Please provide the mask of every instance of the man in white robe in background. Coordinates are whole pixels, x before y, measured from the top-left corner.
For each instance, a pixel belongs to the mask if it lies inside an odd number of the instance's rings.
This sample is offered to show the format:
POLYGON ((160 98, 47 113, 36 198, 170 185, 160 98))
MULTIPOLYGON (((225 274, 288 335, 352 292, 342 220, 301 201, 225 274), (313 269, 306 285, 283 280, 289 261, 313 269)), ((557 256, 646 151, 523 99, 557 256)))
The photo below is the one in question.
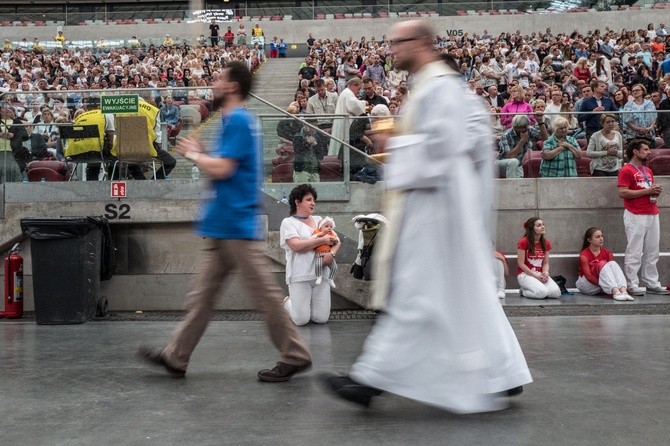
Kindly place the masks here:
POLYGON ((494 195, 492 165, 490 158, 491 135, 488 129, 489 116, 478 97, 465 94, 457 74, 442 61, 433 49, 433 31, 422 21, 397 23, 392 29, 392 49, 397 66, 414 74, 412 93, 391 138, 375 135, 376 142, 384 144, 390 156, 386 171, 389 229, 380 238, 381 245, 375 255, 375 292, 372 304, 379 309, 387 301, 385 311, 377 320, 348 376, 324 376, 323 380, 328 389, 340 397, 367 407, 372 398, 386 391, 459 413, 471 413, 503 409, 509 405, 509 397, 519 393, 532 379, 520 346, 497 298, 491 260, 491 208, 494 195))
MULTIPOLYGON (((347 84, 347 88, 342 91, 337 100, 335 111, 335 115, 340 115, 359 116, 365 113, 367 105, 365 101, 359 99, 359 95, 362 84, 362 80, 356 77, 349 80, 347 84)), ((349 130, 345 125, 345 119, 342 117, 336 117, 333 122, 331 135, 336 137, 348 143, 349 141, 349 130)), ((340 142, 331 139, 329 146, 328 155, 338 156, 341 146, 340 142)), ((351 125, 351 120, 348 124, 351 125)))

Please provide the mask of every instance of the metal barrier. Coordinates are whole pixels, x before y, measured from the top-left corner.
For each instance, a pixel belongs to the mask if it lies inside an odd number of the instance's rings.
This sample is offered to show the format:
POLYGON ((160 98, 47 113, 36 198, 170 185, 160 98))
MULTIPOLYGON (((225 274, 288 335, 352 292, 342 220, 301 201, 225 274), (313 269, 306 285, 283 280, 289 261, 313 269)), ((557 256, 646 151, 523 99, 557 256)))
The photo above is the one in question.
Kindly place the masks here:
MULTIPOLYGON (((294 144, 293 138, 300 132, 306 132, 318 139, 320 153, 315 162, 322 164, 321 181, 347 185, 352 180, 351 176, 367 166, 380 166, 379 162, 370 156, 370 150, 350 138, 349 131, 353 123, 360 123, 356 128, 364 132, 371 122, 369 116, 357 117, 341 115, 292 115, 264 99, 252 94, 249 100, 249 108, 257 114, 263 133, 263 163, 266 181, 270 183, 293 183, 295 170, 294 144), (324 130, 323 120, 339 123, 340 131, 333 133, 324 130), (284 120, 293 124, 281 124, 288 130, 290 138, 278 134, 278 127, 284 120)), ((40 103, 55 103, 54 111, 62 110, 72 114, 91 98, 106 97, 130 93, 156 98, 178 93, 187 99, 181 108, 196 116, 198 124, 189 125, 186 121, 182 136, 198 136, 206 143, 211 143, 212 135, 211 126, 217 124, 206 118, 212 112, 207 107, 207 102, 200 99, 197 94, 212 87, 174 87, 168 88, 111 89, 93 90, 61 90, 41 92, 7 92, 0 95, 0 108, 10 107, 27 113, 29 118, 40 110, 40 103), (188 96, 194 102, 189 104, 188 96)), ((542 156, 544 141, 533 140, 517 157, 517 166, 499 151, 506 129, 500 123, 500 117, 513 115, 491 114, 491 127, 496 139, 492 142, 491 151, 501 178, 507 178, 514 167, 518 169, 515 177, 538 177, 546 160, 542 156)), ((552 113, 546 115, 551 119, 562 115, 570 120, 570 136, 574 137, 580 150, 581 158, 569 157, 577 176, 591 176, 592 168, 585 134, 580 131, 581 125, 577 123, 577 113, 552 113)), ((655 135, 656 148, 653 152, 653 158, 659 158, 654 162, 656 175, 670 175, 670 167, 666 168, 665 157, 670 157, 670 149, 659 135, 655 135)), ((625 126, 624 122, 634 116, 669 113, 665 111, 634 112, 618 111, 611 113, 617 116, 619 130, 625 126)), ((2 181, 8 181, 7 169, 11 162, 9 146, 5 143, 2 158, 2 181)), ((167 151, 170 147, 167 134, 167 125, 162 122, 160 146, 167 151)), ((617 156, 618 164, 624 162, 624 144, 632 135, 627 131, 622 134, 622 143, 617 156)), ((602 114, 599 112, 586 112, 579 115, 602 114)), ((26 127, 33 127, 28 123, 22 125, 26 127)), ((182 119, 187 120, 187 113, 182 119)))

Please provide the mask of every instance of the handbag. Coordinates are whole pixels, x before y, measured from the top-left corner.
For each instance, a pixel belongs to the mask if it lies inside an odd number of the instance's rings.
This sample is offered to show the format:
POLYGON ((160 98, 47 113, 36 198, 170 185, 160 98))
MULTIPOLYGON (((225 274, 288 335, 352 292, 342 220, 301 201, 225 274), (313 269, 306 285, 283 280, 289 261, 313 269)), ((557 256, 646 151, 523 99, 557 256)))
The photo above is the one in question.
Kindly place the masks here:
POLYGON ((558 285, 562 295, 573 295, 574 293, 569 292, 566 287, 567 281, 565 277, 561 275, 556 275, 558 276, 553 276, 551 277, 554 282, 558 285))

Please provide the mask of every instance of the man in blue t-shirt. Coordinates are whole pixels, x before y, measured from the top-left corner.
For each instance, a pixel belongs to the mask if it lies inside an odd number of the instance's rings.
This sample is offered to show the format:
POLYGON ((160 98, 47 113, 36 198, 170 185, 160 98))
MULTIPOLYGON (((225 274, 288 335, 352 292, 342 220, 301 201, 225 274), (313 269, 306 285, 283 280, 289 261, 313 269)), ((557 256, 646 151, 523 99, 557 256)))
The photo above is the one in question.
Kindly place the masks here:
POLYGON ((287 46, 286 42, 284 42, 283 38, 280 38, 280 41, 278 45, 277 44, 278 50, 278 54, 279 58, 286 58, 287 50, 287 46))
POLYGON ((161 366, 175 376, 184 377, 191 355, 206 328, 213 310, 218 291, 233 270, 238 270, 256 307, 265 318, 270 338, 282 355, 274 368, 261 370, 257 374, 258 380, 270 382, 288 381, 292 375, 308 370, 313 362, 306 346, 282 305, 283 297, 266 261, 260 217, 262 172, 260 131, 254 116, 245 109, 245 101, 251 87, 252 77, 245 63, 234 62, 228 64, 215 88, 214 108, 222 107, 222 125, 211 152, 206 154, 200 141, 193 139, 182 139, 176 150, 211 178, 212 190, 210 198, 205 202, 197 227, 198 234, 206 238, 206 246, 203 252, 204 266, 197 277, 194 288, 188 295, 188 314, 175 330, 168 346, 160 350, 141 345, 138 354, 153 365, 161 366))

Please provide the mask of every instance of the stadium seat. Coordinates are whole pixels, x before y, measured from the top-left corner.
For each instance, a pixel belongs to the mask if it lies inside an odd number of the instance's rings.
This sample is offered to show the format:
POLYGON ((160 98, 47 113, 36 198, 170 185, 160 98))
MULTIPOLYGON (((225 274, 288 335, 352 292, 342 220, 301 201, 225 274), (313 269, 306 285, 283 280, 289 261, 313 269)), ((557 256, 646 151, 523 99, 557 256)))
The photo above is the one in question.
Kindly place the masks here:
POLYGON ((337 156, 325 156, 321 162, 321 167, 320 178, 322 182, 330 181, 334 182, 343 181, 343 172, 342 163, 337 156))
POLYGON ((45 160, 43 161, 32 161, 27 166, 27 174, 29 182, 39 182, 43 179, 46 181, 69 181, 76 163, 67 163, 62 161, 50 160, 45 160))
POLYGON ((525 178, 538 178, 539 176, 541 162, 542 160, 540 151, 527 151, 523 159, 522 164, 523 169, 525 178))
POLYGON ((652 171, 656 175, 670 175, 670 155, 659 155, 661 156, 656 156, 652 158, 649 162, 648 166, 652 171))
POLYGON ((590 177, 591 173, 590 169, 591 159, 583 155, 580 159, 576 160, 577 168, 577 173, 579 177, 590 177))
POLYGON ((180 117, 184 125, 195 125, 200 124, 202 119, 199 111, 199 107, 192 107, 188 105, 182 105, 180 108, 180 117))

